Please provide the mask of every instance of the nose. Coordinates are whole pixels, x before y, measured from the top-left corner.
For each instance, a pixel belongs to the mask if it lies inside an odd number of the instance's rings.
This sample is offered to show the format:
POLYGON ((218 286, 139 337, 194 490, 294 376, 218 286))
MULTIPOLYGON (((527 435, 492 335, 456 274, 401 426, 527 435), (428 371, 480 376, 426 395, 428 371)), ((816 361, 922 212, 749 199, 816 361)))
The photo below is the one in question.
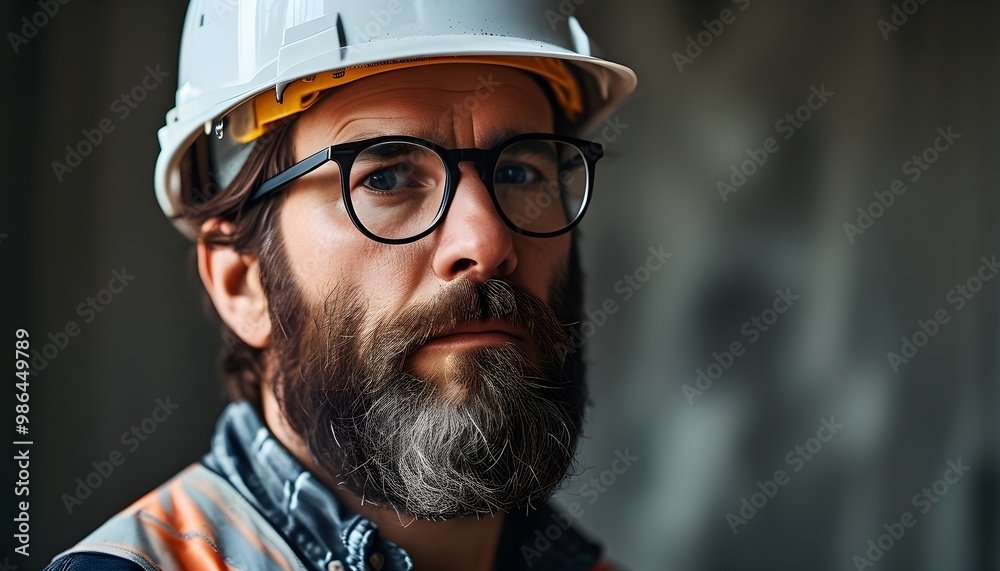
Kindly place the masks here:
POLYGON ((446 217, 436 232, 440 233, 433 261, 433 269, 438 276, 447 281, 463 276, 480 284, 490 278, 502 278, 510 275, 518 264, 511 231, 497 212, 488 190, 480 178, 472 163, 465 162, 460 165, 461 175, 455 190, 455 194, 446 217))

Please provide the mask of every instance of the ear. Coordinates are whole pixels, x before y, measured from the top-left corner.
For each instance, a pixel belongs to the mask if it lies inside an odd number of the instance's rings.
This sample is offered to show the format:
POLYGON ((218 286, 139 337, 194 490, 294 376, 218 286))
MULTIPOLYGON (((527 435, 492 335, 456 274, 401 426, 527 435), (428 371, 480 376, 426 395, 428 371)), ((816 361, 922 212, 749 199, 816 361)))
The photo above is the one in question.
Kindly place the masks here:
MULTIPOLYGON (((265 348, 269 343, 271 328, 266 299, 259 277, 259 261, 257 256, 240 254, 230 247, 212 247, 199 240, 197 245, 198 265, 201 279, 216 309, 224 323, 242 340, 250 346, 260 349, 265 348)), ((230 235, 234 226, 228 222, 221 222, 216 218, 205 222, 202 227, 202 234, 216 229, 230 235)))

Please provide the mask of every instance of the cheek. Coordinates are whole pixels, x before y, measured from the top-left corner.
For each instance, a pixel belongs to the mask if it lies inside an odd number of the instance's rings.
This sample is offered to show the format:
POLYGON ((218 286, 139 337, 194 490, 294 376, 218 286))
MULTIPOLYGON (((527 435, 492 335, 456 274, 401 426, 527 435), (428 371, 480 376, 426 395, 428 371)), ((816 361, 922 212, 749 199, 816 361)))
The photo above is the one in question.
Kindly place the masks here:
POLYGON ((544 301, 549 302, 549 288, 556 276, 568 270, 569 257, 571 248, 571 234, 565 234, 554 238, 535 238, 520 236, 515 237, 516 250, 518 254, 518 263, 517 270, 511 279, 527 288, 530 292, 544 301))
POLYGON ((421 256, 417 245, 392 246, 378 243, 367 238, 356 229, 343 211, 330 204, 325 204, 308 195, 290 193, 281 213, 281 225, 290 265, 300 286, 315 303, 323 300, 338 287, 355 287, 362 300, 368 300, 370 310, 374 315, 388 309, 400 308, 416 288, 422 271, 430 262, 420 265, 421 256))
POLYGON ((366 244, 359 250, 360 254, 352 263, 356 266, 350 273, 356 278, 362 297, 368 300, 370 313, 373 317, 396 312, 411 302, 420 298, 420 290, 426 279, 430 265, 429 257, 417 244, 399 245, 386 245, 364 238, 366 244))

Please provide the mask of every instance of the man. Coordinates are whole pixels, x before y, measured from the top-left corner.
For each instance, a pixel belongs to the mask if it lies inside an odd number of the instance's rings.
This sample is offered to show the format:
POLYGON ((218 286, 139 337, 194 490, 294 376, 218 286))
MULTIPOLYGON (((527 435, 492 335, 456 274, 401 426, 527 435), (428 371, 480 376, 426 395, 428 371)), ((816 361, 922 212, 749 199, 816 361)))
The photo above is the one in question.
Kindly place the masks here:
POLYGON ((196 242, 200 275, 231 344, 224 367, 235 402, 221 415, 211 451, 205 458, 134 504, 53 562, 51 569, 601 569, 599 549, 544 503, 571 470, 586 398, 579 345, 580 277, 572 231, 587 209, 602 146, 573 136, 600 122, 636 85, 631 70, 589 56, 590 44, 574 18, 561 14, 559 4, 531 1, 410 0, 387 3, 280 1, 231 5, 194 0, 185 23, 177 108, 168 114, 157 171, 157 193, 165 212, 196 242), (561 534, 540 545, 538 532, 559 521, 561 534))

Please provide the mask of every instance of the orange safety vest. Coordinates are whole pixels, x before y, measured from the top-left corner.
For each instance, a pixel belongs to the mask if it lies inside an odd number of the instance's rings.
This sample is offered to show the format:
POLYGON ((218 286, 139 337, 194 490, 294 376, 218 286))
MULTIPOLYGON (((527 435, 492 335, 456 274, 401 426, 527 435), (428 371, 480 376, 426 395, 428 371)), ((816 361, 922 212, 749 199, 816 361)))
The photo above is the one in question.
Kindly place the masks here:
MULTIPOLYGON (((98 553, 126 559, 149 571, 191 570, 206 571, 260 570, 359 571, 412 571, 413 563, 403 549, 379 538, 375 524, 341 506, 330 492, 281 446, 247 403, 234 403, 222 414, 210 453, 108 521, 74 547, 58 555, 56 559, 73 554, 98 553)), ((614 571, 605 560, 598 561, 599 548, 582 537, 570 526, 534 560, 511 559, 517 567, 541 571, 614 571)), ((553 511, 546 505, 526 516, 523 512, 509 514, 505 525, 516 531, 504 551, 522 548, 535 539, 535 532, 552 523, 553 511)))

